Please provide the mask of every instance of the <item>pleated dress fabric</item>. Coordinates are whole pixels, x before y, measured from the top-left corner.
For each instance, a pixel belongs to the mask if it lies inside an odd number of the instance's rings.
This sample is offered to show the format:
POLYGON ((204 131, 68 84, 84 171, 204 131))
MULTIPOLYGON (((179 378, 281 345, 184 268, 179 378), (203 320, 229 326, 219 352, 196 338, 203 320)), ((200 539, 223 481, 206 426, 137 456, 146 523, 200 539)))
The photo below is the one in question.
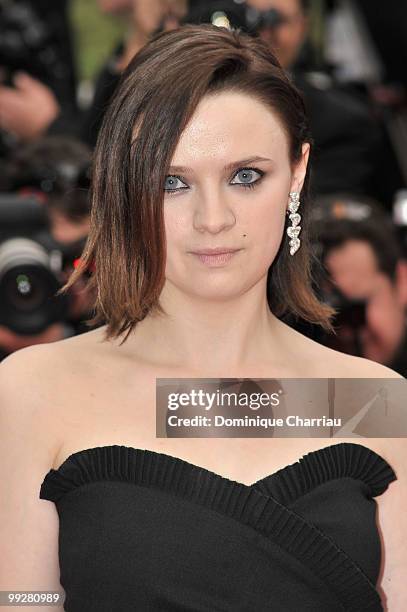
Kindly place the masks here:
POLYGON ((338 443, 306 454, 302 458, 248 486, 176 457, 146 449, 115 445, 84 449, 69 456, 57 470, 51 469, 41 484, 40 498, 55 502, 59 518, 59 547, 60 581, 66 595, 64 609, 69 612, 331 612, 378 612, 384 610, 377 587, 381 561, 381 548, 376 518, 377 503, 374 498, 384 493, 396 476, 389 464, 378 454, 362 444, 338 443))

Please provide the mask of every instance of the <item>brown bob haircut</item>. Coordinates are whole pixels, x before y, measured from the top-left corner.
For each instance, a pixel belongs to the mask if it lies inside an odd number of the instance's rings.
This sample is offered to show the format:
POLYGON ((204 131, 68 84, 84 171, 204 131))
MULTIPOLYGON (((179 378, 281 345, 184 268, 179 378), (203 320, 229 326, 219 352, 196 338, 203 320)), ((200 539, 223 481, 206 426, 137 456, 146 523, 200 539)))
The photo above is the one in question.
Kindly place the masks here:
MULTIPOLYGON (((260 100, 279 116, 288 138, 292 164, 300 160, 303 143, 311 141, 303 99, 266 44, 259 39, 240 32, 205 24, 200 26, 189 25, 157 35, 139 51, 123 73, 115 95, 105 115, 96 146, 92 176, 90 232, 79 265, 58 293, 64 292, 93 264, 94 272, 89 279, 89 289, 95 290, 95 316, 85 322, 89 325, 107 323, 106 338, 117 337, 128 331, 125 341, 137 323, 152 311, 165 314, 158 300, 165 281, 166 242, 163 208, 165 178, 180 137, 200 101, 205 95, 226 90, 241 92, 260 100)), ((309 176, 307 172, 301 195, 301 248, 290 257, 288 240, 283 240, 268 273, 267 289, 270 309, 278 317, 289 314, 323 326, 326 330, 333 331, 330 319, 336 310, 318 300, 312 289, 312 259, 318 262, 308 242, 309 176)))

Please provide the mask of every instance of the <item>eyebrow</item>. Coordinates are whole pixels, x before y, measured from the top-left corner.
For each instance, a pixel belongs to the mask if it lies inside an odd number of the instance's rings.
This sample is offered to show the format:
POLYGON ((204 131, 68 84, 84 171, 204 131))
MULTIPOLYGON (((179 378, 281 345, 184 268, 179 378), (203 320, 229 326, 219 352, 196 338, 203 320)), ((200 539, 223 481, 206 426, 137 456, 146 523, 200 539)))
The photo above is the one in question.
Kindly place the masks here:
MULTIPOLYGON (((223 171, 229 171, 237 168, 243 166, 256 162, 269 162, 274 161, 269 158, 259 156, 255 156, 249 158, 232 162, 223 167, 223 171)), ((193 174, 193 169, 183 166, 170 166, 168 170, 168 174, 180 173, 187 174, 193 174)))

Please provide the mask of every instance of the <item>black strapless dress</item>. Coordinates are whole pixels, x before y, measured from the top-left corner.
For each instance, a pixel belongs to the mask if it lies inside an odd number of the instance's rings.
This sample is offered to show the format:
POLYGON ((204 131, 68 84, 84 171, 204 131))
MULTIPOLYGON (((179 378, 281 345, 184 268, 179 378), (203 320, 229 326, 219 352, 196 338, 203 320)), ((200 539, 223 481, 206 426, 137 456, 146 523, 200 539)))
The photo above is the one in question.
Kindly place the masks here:
POLYGON ((381 549, 376 519, 376 496, 382 494, 397 476, 384 459, 366 446, 352 443, 338 443, 306 454, 298 461, 247 486, 173 456, 149 450, 117 445, 89 448, 70 455, 57 470, 50 469, 41 485, 40 498, 55 502, 60 521, 59 538, 60 582, 66 593, 65 610, 69 612, 323 612, 378 612, 384 609, 376 586, 380 569, 381 549))

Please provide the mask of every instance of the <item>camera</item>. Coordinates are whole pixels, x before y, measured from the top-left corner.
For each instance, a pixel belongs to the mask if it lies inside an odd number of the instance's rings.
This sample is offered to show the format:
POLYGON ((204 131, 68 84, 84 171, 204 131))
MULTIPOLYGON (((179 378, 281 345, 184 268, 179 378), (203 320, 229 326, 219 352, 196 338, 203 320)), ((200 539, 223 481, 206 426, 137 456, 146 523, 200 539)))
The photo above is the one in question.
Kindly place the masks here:
POLYGON ((48 230, 48 219, 42 203, 34 197, 26 197, 13 194, 0 194, 0 324, 21 335, 39 334, 53 323, 65 321, 68 317, 71 300, 70 294, 54 295, 64 283, 64 268, 74 265, 75 260, 80 257, 84 244, 84 239, 68 245, 64 245, 54 240, 48 230))

